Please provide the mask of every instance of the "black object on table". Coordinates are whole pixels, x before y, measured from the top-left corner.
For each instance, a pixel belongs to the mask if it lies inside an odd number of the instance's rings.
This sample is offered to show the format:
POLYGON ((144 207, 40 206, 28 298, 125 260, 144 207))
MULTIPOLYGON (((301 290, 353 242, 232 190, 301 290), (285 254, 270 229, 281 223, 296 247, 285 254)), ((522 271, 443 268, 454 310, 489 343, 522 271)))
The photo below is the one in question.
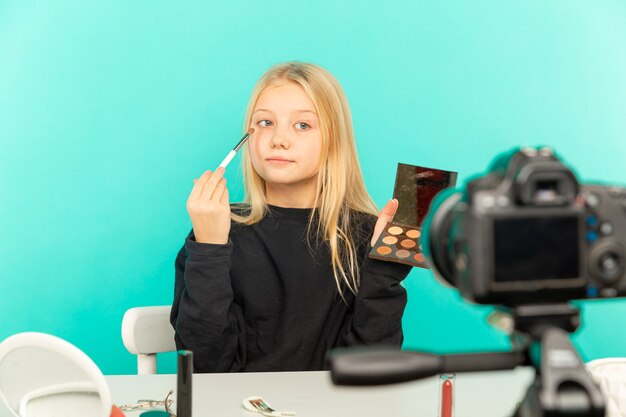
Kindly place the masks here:
POLYGON ((193 364, 193 352, 186 350, 179 350, 177 356, 177 417, 192 417, 192 386, 193 364))

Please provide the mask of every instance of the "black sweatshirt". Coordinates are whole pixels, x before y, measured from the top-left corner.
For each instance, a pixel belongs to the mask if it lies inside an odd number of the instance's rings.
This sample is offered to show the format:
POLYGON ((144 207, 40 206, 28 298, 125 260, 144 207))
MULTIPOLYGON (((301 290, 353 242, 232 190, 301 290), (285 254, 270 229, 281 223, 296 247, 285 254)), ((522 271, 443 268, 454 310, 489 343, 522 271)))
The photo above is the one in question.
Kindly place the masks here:
MULTIPOLYGON (((194 372, 273 371, 325 370, 324 358, 328 350, 341 346, 385 344, 400 347, 403 339, 401 320, 406 303, 406 291, 400 284, 410 270, 409 266, 367 259, 367 253, 376 218, 362 213, 351 213, 360 264, 360 287, 356 296, 346 289, 342 300, 335 283, 328 244, 307 238, 307 227, 311 210, 270 206, 268 214, 259 222, 249 226, 232 222, 228 243, 223 245, 198 243, 191 232, 176 259, 175 292, 171 315, 177 348, 194 351, 194 372)), ((232 206, 235 212, 242 210, 232 206)))

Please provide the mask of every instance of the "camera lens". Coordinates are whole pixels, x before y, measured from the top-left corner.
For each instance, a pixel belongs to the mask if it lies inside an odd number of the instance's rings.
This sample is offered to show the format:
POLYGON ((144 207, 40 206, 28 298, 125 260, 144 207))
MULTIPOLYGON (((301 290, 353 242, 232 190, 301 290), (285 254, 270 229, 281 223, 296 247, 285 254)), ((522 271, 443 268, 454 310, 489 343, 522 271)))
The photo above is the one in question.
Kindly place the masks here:
POLYGON ((465 204, 460 202, 462 196, 461 193, 453 193, 443 200, 432 216, 428 230, 427 247, 425 252, 429 255, 433 271, 440 277, 452 285, 456 285, 457 268, 455 264, 457 261, 458 255, 455 250, 456 246, 456 233, 459 231, 453 230, 457 213, 463 210, 465 204))

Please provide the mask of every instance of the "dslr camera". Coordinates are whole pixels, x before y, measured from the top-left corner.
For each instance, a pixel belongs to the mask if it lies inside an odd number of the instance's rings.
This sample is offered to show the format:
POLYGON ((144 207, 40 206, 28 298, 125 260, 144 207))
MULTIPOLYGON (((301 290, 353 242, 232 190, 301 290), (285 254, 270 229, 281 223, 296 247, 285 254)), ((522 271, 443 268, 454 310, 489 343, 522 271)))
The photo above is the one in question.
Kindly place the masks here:
POLYGON ((589 374, 568 336, 580 325, 580 309, 567 303, 574 299, 619 297, 626 295, 626 188, 600 185, 580 185, 572 170, 563 164, 550 148, 519 148, 501 155, 494 160, 486 175, 471 180, 461 190, 447 189, 439 193, 433 201, 422 230, 422 249, 433 272, 458 289, 464 298, 479 303, 500 305, 512 317, 511 339, 513 351, 501 352, 437 355, 418 352, 376 349, 361 351, 347 348, 334 350, 329 357, 332 380, 337 385, 378 385, 420 379, 440 373, 512 369, 522 365, 535 367, 535 379, 514 411, 514 417, 605 417, 605 398, 589 374))
POLYGON ((550 148, 539 148, 519 148, 501 155, 494 160, 487 174, 469 181, 463 190, 445 190, 437 196, 430 209, 430 214, 424 227, 427 240, 423 248, 435 273, 460 290, 464 297, 478 303, 497 304, 512 307, 525 304, 562 303, 574 299, 626 296, 626 188, 613 186, 579 184, 574 172, 563 164, 550 148))

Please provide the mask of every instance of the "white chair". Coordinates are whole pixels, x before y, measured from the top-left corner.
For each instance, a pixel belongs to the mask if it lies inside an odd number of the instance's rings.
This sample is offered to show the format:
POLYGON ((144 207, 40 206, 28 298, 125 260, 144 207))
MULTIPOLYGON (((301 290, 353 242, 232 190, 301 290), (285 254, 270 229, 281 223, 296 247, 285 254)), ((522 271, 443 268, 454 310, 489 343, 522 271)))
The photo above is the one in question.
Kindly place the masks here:
POLYGON ((137 374, 142 375, 156 374, 157 370, 157 353, 171 352, 176 350, 174 338, 174 330, 170 323, 170 316, 171 306, 152 306, 148 307, 137 307, 127 310, 122 321, 122 337, 124 345, 129 352, 137 355, 137 374))

